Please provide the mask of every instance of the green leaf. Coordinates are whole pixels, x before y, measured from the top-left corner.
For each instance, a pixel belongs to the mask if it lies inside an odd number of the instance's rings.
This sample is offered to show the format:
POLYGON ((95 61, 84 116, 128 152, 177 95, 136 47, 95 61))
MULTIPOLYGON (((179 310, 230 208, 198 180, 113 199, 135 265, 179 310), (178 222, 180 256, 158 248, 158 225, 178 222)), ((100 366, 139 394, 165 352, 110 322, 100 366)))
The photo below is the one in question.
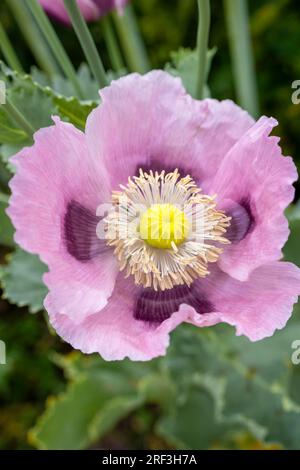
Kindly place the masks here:
MULTIPOLYGON (((83 101, 71 96, 67 97, 51 88, 49 85, 42 85, 41 82, 45 83, 47 81, 41 79, 41 74, 34 74, 39 77, 39 82, 29 75, 22 75, 15 71, 12 71, 0 63, 0 67, 6 78, 7 82, 7 90, 13 103, 22 111, 24 115, 36 130, 42 127, 48 126, 52 124, 51 115, 59 115, 61 118, 70 122, 79 128, 84 129, 86 121, 88 115, 99 102, 99 97, 97 93, 97 100, 93 101, 83 101)), ((82 79, 87 86, 91 86, 88 82, 87 73, 84 67, 80 72, 83 77, 82 79)))
MULTIPOLYGON (((195 95, 196 86, 197 68, 197 51, 188 49, 181 48, 179 51, 173 52, 171 55, 171 63, 166 64, 165 70, 173 76, 180 77, 184 86, 186 90, 191 96, 195 95)), ((208 64, 207 77, 208 75, 212 60, 216 52, 215 48, 208 51, 208 64)), ((205 97, 209 97, 210 93, 208 88, 206 85, 205 93, 205 97)))
POLYGON ((291 346, 294 339, 300 337, 300 323, 298 319, 299 309, 298 304, 294 310, 293 316, 284 329, 275 332, 273 336, 254 343, 250 341, 245 337, 236 337, 233 333, 231 327, 214 327, 214 334, 217 334, 220 345, 220 353, 225 358, 236 361, 234 363, 239 363, 257 377, 263 377, 265 382, 271 387, 283 389, 288 386, 288 384, 292 370, 291 356, 293 351, 291 346))
POLYGON ((3 159, 2 150, 3 145, 0 145, 0 188, 3 188, 4 192, 5 191, 11 178, 11 173, 7 166, 2 159, 3 159))
POLYGON ((75 351, 66 356, 55 354, 53 358, 56 364, 62 367, 70 382, 65 392, 58 396, 48 401, 46 410, 30 433, 31 444, 41 449, 82 449, 94 443, 115 427, 118 422, 147 403, 161 403, 160 396, 164 395, 162 381, 157 381, 157 372, 158 360, 147 363, 134 363, 128 360, 120 362, 105 362, 98 355, 84 356, 75 351), (148 391, 156 389, 155 394, 148 391))
POLYGON ((53 101, 57 107, 60 116, 65 120, 73 124, 77 127, 81 129, 85 129, 85 124, 88 116, 95 107, 97 103, 91 102, 81 102, 75 97, 67 98, 60 95, 53 95, 53 101))
POLYGON ((40 261, 38 257, 25 252, 21 249, 17 249, 16 252, 9 256, 8 264, 0 267, 0 278, 2 286, 4 292, 3 297, 7 299, 8 301, 21 307, 28 306, 30 312, 35 313, 43 309, 43 301, 47 293, 47 289, 42 280, 43 275, 47 269, 45 265, 40 261))
POLYGON ((284 252, 285 260, 295 263, 296 265, 300 267, 300 252, 299 248, 300 232, 300 217, 296 218, 292 218, 289 223, 290 229, 290 235, 288 240, 284 248, 284 252))
POLYGON ((128 396, 123 395, 114 397, 101 405, 101 409, 97 412, 91 421, 88 430, 88 434, 90 442, 94 442, 102 438, 110 431, 111 431, 118 422, 143 405, 144 403, 143 397, 137 394, 133 394, 128 396))
POLYGON ((43 449, 83 449, 107 432, 122 418, 142 404, 143 398, 138 396, 135 390, 135 384, 130 382, 130 377, 125 374, 121 363, 116 367, 111 368, 103 363, 98 357, 98 367, 93 366, 77 376, 75 381, 69 385, 65 393, 49 401, 46 411, 30 434, 32 443, 37 447, 43 449))
MULTIPOLYGON (((43 97, 44 102, 48 101, 49 108, 47 113, 48 121, 47 125, 51 125, 52 123, 51 115, 58 115, 63 119, 73 124, 80 129, 84 129, 87 118, 90 113, 98 103, 95 101, 80 101, 77 97, 71 96, 65 96, 52 89, 48 86, 44 87, 35 82, 30 76, 24 77, 18 76, 18 80, 23 84, 26 83, 29 87, 38 91, 43 97)), ((38 128, 45 126, 41 125, 40 124, 38 128)))
POLYGON ((266 440, 269 442, 279 442, 285 447, 291 449, 295 449, 300 447, 299 439, 300 427, 300 409, 291 402, 286 395, 279 390, 269 388, 261 379, 255 375, 251 375, 251 371, 246 372, 242 375, 235 371, 228 375, 228 381, 225 396, 225 401, 226 405, 224 411, 227 416, 237 416, 242 413, 246 417, 250 418, 266 429, 266 440))
POLYGON ((158 428, 160 435, 179 448, 198 450, 198 449, 221 448, 226 443, 228 444, 233 441, 234 436, 244 431, 246 427, 237 419, 226 419, 217 413, 218 406, 212 393, 204 387, 194 384, 190 384, 185 394, 180 397, 173 409, 170 413, 161 419, 158 428))
POLYGON ((24 79, 16 79, 12 87, 8 87, 7 92, 13 104, 18 108, 35 130, 48 126, 52 124, 51 116, 58 113, 58 109, 55 105, 52 96, 48 95, 40 88, 34 85, 34 83, 24 77, 24 79))
MULTIPOLYGON (((35 130, 52 125, 52 115, 59 115, 63 120, 71 123, 80 129, 84 129, 88 115, 96 107, 99 102, 99 96, 93 88, 93 96, 97 96, 97 101, 81 101, 77 98, 71 96, 67 97, 48 86, 49 80, 40 72, 35 71, 34 75, 39 81, 34 80, 30 75, 22 75, 7 68, 4 64, 0 62, 0 70, 5 77, 7 88, 7 93, 11 101, 22 113, 35 130)), ((24 147, 33 144, 23 130, 18 129, 6 114, 4 109, 0 109, 0 144, 2 143, 0 154, 2 160, 10 172, 14 172, 14 167, 10 163, 10 157, 19 151, 24 147)), ((83 84, 91 90, 93 82, 86 67, 82 67, 79 72, 83 84)), ((59 88, 63 86, 56 83, 55 86, 59 88)))
POLYGON ((284 330, 276 333, 274 337, 257 343, 252 343, 244 338, 238 338, 233 335, 232 329, 220 327, 199 331, 189 328, 182 328, 174 334, 171 350, 165 361, 173 379, 177 385, 177 402, 172 404, 158 427, 160 434, 172 441, 176 440, 188 448, 204 448, 225 445, 221 434, 226 431, 225 446, 231 448, 235 442, 231 431, 248 432, 256 439, 271 443, 275 442, 291 449, 300 447, 298 438, 300 431, 300 406, 291 398, 292 384, 297 384, 296 378, 292 383, 290 377, 293 366, 291 362, 291 340, 300 335, 298 323, 291 322, 290 326, 284 330), (212 396, 209 404, 208 399, 197 395, 193 388, 205 387, 212 396), (213 430, 208 424, 205 433, 201 425, 209 421, 208 412, 211 414, 210 421, 214 421, 213 430), (194 433, 190 432, 188 423, 192 422, 192 408, 197 417, 193 423, 194 433), (212 383, 219 384, 219 394, 216 393, 217 386, 207 387, 207 379, 210 377, 212 383), (184 415, 190 413, 190 418, 185 420, 184 415))
MULTIPOLYGON (((66 77, 59 76, 55 75, 54 77, 50 78, 45 74, 35 67, 32 67, 31 71, 31 75, 34 81, 36 82, 44 88, 48 87, 58 94, 67 97, 73 97, 74 90, 73 86, 66 77)), ((97 82, 93 77, 87 64, 83 63, 80 66, 77 72, 77 78, 84 93, 87 99, 95 101, 99 100, 99 86, 97 82)))
POLYGON ((99 381, 88 378, 84 378, 70 385, 65 393, 56 398, 49 399, 47 409, 35 428, 30 433, 30 442, 40 449, 60 450, 67 449, 81 449, 85 447, 89 444, 88 429, 100 406, 104 398, 99 381))
MULTIPOLYGON (((0 70, 6 81, 6 92, 11 101, 23 115, 35 130, 51 125, 51 115, 57 113, 57 109, 50 95, 44 92, 43 88, 38 86, 33 81, 29 75, 24 75, 10 69, 0 61, 0 70)), ((14 142, 6 142, 10 144, 14 142)))
POLYGON ((13 237, 14 233, 14 229, 10 220, 5 211, 7 207, 7 203, 4 202, 0 200, 0 244, 3 245, 10 247, 13 247, 14 245, 13 237))
MULTIPOLYGON (((81 129, 85 128, 87 118, 91 111, 96 107, 99 102, 98 86, 91 76, 90 72, 86 64, 83 64, 78 71, 78 77, 82 88, 89 91, 91 99, 87 101, 81 101, 76 97, 72 96, 73 87, 62 77, 56 77, 45 86, 35 81, 33 77, 27 77, 27 80, 31 82, 31 86, 36 87, 51 99, 57 110, 57 112, 51 114, 57 114, 64 120, 66 120, 81 129)), ((39 74, 39 81, 47 82, 41 79, 41 73, 39 74)))
MULTIPOLYGON (((295 402, 300 406, 300 392, 299 394, 300 388, 300 369, 299 365, 300 364, 296 365, 292 368, 291 369, 289 377, 289 390, 291 398, 295 402)), ((296 338, 300 340, 300 335, 296 338)))
POLYGON ((18 129, 8 116, 6 112, 4 111, 3 107, 0 107, 0 143, 10 144, 14 144, 16 143, 26 141, 27 137, 26 133, 22 130, 18 129))
POLYGON ((16 154, 25 147, 27 146, 31 146, 33 142, 29 140, 25 140, 20 143, 15 143, 5 144, 1 145, 0 152, 1 157, 0 157, 6 170, 9 174, 11 177, 10 173, 15 173, 15 166, 10 162, 10 158, 16 154))

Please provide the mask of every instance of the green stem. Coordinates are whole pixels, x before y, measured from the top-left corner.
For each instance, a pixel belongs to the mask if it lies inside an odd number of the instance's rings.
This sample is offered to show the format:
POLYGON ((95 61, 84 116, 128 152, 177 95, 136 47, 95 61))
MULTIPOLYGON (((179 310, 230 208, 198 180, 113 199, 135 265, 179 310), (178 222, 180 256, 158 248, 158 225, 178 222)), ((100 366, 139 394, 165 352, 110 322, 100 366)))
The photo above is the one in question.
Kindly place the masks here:
POLYGON ((124 64, 119 46, 114 33, 109 15, 105 15, 101 21, 103 28, 104 37, 106 44, 112 67, 116 71, 124 69, 124 64))
POLYGON ((104 67, 101 59, 99 55, 91 34, 85 21, 81 13, 76 0, 64 0, 64 3, 69 15, 78 38, 87 60, 94 75, 99 84, 100 88, 105 87, 108 83, 104 67))
POLYGON ((7 0, 7 4, 11 9, 14 16, 34 56, 39 67, 43 70, 50 76, 59 75, 61 72, 43 36, 32 15, 24 1, 16 0, 7 0))
POLYGON ((197 70, 196 91, 195 95, 197 99, 202 99, 204 95, 204 89, 206 80, 207 72, 207 60, 208 44, 210 25, 210 20, 211 16, 210 9, 210 0, 198 0, 198 4, 199 18, 198 22, 197 43, 198 59, 197 70))
POLYGON ((7 96, 6 98, 6 102, 3 106, 4 109, 10 117, 16 124, 19 128, 23 130, 31 139, 33 137, 32 136, 35 131, 34 129, 21 112, 15 106, 10 100, 7 96))
POLYGON ((17 71, 21 73, 24 73, 22 66, 18 58, 8 37, 0 21, 0 48, 6 61, 10 68, 17 71))
POLYGON ((233 65, 234 79, 239 103, 255 117, 259 115, 259 104, 255 71, 249 24, 249 18, 247 0, 224 0, 225 11, 226 15, 230 49, 231 57, 233 65))
POLYGON ((150 66, 146 51, 137 23, 132 6, 130 4, 125 8, 123 16, 113 11, 113 16, 115 23, 128 64, 131 70, 140 73, 146 73, 150 68, 150 66))
POLYGON ((75 91, 79 98, 83 98, 84 95, 77 77, 76 72, 72 64, 59 39, 52 25, 43 9, 37 0, 24 0, 30 9, 38 24, 46 39, 48 44, 61 67, 65 74, 72 84, 75 91))

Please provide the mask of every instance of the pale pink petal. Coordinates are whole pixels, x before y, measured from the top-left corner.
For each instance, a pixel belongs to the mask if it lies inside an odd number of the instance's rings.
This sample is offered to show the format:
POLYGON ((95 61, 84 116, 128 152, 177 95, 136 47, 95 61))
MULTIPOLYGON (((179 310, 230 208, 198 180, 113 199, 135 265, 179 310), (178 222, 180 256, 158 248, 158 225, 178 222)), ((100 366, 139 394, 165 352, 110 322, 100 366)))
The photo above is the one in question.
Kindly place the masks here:
POLYGON ((230 101, 219 102, 211 99, 200 101, 193 100, 185 91, 179 79, 161 71, 154 71, 142 76, 133 73, 114 82, 100 92, 102 104, 92 112, 88 119, 86 131, 90 152, 107 167, 113 189, 127 182, 128 177, 137 174, 139 168, 172 171, 177 167, 184 176, 189 173, 201 184, 207 185, 207 180, 214 176, 221 162, 228 151, 254 122, 250 116, 230 101))
POLYGON ((291 315, 293 304, 297 302, 297 298, 300 293, 300 270, 290 263, 276 262, 259 268, 252 273, 248 281, 242 282, 233 279, 217 268, 212 273, 209 277, 198 283, 197 289, 200 303, 202 298, 209 300, 207 313, 197 313, 193 307, 187 304, 183 304, 167 319, 161 323, 153 323, 135 319, 134 314, 137 298, 140 292, 131 279, 126 280, 120 274, 113 293, 106 307, 99 312, 86 318, 81 324, 75 324, 69 317, 58 313, 50 298, 46 299, 45 306, 50 316, 50 322, 61 337, 75 348, 87 354, 98 352, 105 360, 120 360, 128 357, 133 360, 148 360, 158 356, 164 355, 169 344, 169 333, 182 322, 192 323, 201 327, 214 325, 221 322, 228 323, 236 327, 238 336, 242 334, 248 336, 251 340, 256 341, 273 334, 275 330, 283 328, 291 315))
POLYGON ((98 352, 106 360, 121 360, 127 357, 133 360, 149 360, 158 356, 164 355, 169 344, 169 333, 179 324, 186 320, 190 314, 190 309, 183 307, 169 318, 160 324, 153 324, 133 318, 136 298, 138 291, 131 278, 126 280, 120 274, 113 293, 106 307, 99 312, 86 318, 80 325, 76 324, 67 316, 59 314, 49 297, 46 298, 45 306, 50 316, 50 322, 61 337, 75 348, 87 354, 98 352))
POLYGON ((247 281, 242 282, 232 278, 217 268, 214 268, 210 276, 198 283, 199 294, 204 293, 214 307, 214 311, 203 315, 194 314, 192 319, 190 306, 190 321, 199 326, 210 326, 220 322, 224 322, 236 327, 237 335, 244 335, 254 342, 273 335, 276 329, 282 329, 286 324, 292 313, 293 306, 297 301, 300 294, 300 270, 294 264, 276 261, 265 265, 258 268, 251 273, 247 281))
POLYGON ((210 193, 216 193, 219 206, 233 217, 233 224, 240 223, 241 233, 239 239, 233 239, 231 246, 225 248, 219 260, 220 267, 229 274, 240 280, 246 280, 253 269, 261 265, 282 258, 282 248, 288 238, 289 233, 288 224, 284 211, 294 198, 294 189, 292 184, 297 178, 296 168, 291 158, 282 156, 277 137, 268 136, 276 123, 276 120, 263 117, 245 134, 227 154, 220 167, 215 179, 210 188, 210 193))
MULTIPOLYGON (((71 125, 55 120, 55 126, 42 129, 35 134, 35 144, 31 147, 25 148, 11 160, 18 169, 10 184, 12 194, 8 211, 16 229, 15 239, 18 244, 31 253, 36 253, 48 265, 50 273, 45 276, 46 283, 50 289, 55 304, 75 321, 81 321, 87 314, 95 312, 104 306, 113 289, 117 268, 115 259, 111 253, 96 244, 101 243, 94 234, 89 234, 89 247, 81 247, 81 239, 77 240, 79 254, 77 258, 68 247, 65 229, 66 212, 71 200, 81 205, 84 211, 96 220, 96 210, 99 203, 110 197, 102 177, 98 163, 93 161, 89 156, 84 134, 71 125)), ((76 229, 77 218, 72 229, 76 229)), ((80 223, 80 213, 77 221, 80 223)))

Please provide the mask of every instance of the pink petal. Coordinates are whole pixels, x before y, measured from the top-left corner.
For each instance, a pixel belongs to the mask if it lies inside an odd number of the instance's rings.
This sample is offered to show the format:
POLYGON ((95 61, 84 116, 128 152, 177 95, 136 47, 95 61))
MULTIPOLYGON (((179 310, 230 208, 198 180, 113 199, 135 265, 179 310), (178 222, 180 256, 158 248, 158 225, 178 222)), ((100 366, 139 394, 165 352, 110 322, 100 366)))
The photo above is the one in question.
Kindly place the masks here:
POLYGON ((291 158, 282 156, 281 150, 278 144, 279 138, 269 136, 272 129, 277 123, 274 119, 262 117, 236 144, 227 154, 220 167, 210 191, 218 195, 218 202, 223 209, 233 216, 233 223, 240 223, 240 228, 244 234, 243 239, 226 247, 219 261, 220 268, 237 279, 246 280, 253 269, 261 265, 282 258, 281 250, 288 238, 289 233, 288 224, 284 211, 294 198, 294 189, 292 184, 297 178, 296 168, 291 158), (250 224, 247 231, 247 220, 243 227, 244 211, 243 207, 247 209, 250 224))
POLYGON ((214 312, 205 314, 200 316, 195 314, 191 322, 199 326, 210 326, 220 322, 224 322, 236 327, 237 335, 244 335, 254 342, 273 335, 276 329, 282 329, 286 324, 292 313, 293 306, 297 301, 300 294, 300 270, 294 264, 276 261, 265 265, 253 270, 247 281, 242 282, 232 278, 217 268, 213 270, 210 276, 200 282, 200 291, 204 292, 214 306, 214 312))
POLYGON ((137 174, 139 168, 158 170, 165 169, 172 172, 177 166, 184 175, 190 173, 198 181, 203 182, 214 175, 226 153, 254 122, 250 116, 230 101, 219 102, 215 100, 196 101, 187 95, 179 79, 161 71, 153 71, 143 76, 132 74, 120 79, 101 91, 102 104, 92 112, 87 121, 86 134, 91 153, 101 161, 111 176, 111 184, 114 189, 127 182, 128 177, 137 174))
MULTIPOLYGON (((67 24, 71 23, 67 12, 65 8, 63 0, 39 0, 39 2, 43 8, 47 11, 48 14, 67 24)), ((86 21, 91 21, 95 20, 101 16, 99 8, 94 0, 77 0, 80 9, 86 21)))
POLYGON ((164 355, 169 344, 169 333, 184 321, 201 327, 214 325, 221 322, 225 322, 235 326, 238 335, 244 334, 254 341, 272 335, 276 329, 282 329, 291 315, 293 304, 297 302, 297 298, 300 293, 300 270, 290 263, 275 262, 259 268, 252 273, 248 281, 241 282, 231 278, 217 268, 205 279, 198 282, 198 288, 199 298, 209 299, 209 304, 214 306, 214 310, 206 313, 198 314, 191 306, 184 304, 166 320, 161 323, 151 323, 134 319, 134 312, 139 291, 130 278, 126 280, 120 274, 113 293, 105 308, 87 318, 80 324, 76 324, 67 316, 58 313, 50 298, 46 297, 45 306, 50 316, 50 322, 61 337, 75 348, 87 354, 98 352, 105 360, 120 360, 127 357, 133 360, 148 360, 158 356, 164 355))
POLYGON ((117 9, 117 10, 121 15, 123 12, 124 8, 128 2, 130 0, 93 0, 96 4, 101 12, 101 16, 113 9, 117 9))
MULTIPOLYGON (((35 135, 35 142, 32 147, 24 149, 12 159, 18 170, 10 184, 12 195, 8 212, 16 229, 15 240, 27 251, 38 254, 49 267, 50 273, 45 275, 45 281, 50 290, 50 295, 58 308, 75 321, 80 321, 88 314, 93 313, 104 306, 113 289, 117 270, 116 261, 111 253, 106 252, 100 256, 92 256, 85 261, 80 261, 70 254, 66 245, 64 223, 68 202, 74 200, 95 215, 98 204, 109 197, 98 163, 93 161, 89 155, 84 134, 71 125, 63 123, 55 117, 55 125, 38 131, 35 135)), ((95 243, 97 243, 97 238, 95 233, 95 243)))
POLYGON ((67 316, 58 313, 50 298, 46 297, 45 306, 50 316, 50 322, 61 337, 75 348, 87 354, 97 352, 106 360, 121 360, 127 357, 133 360, 149 360, 158 356, 164 355, 169 344, 169 333, 179 324, 186 320, 191 309, 183 307, 169 318, 159 325, 151 324, 135 319, 133 315, 137 289, 131 278, 126 280, 120 275, 117 280, 115 289, 106 307, 99 312, 86 318, 80 325, 76 324, 67 316))

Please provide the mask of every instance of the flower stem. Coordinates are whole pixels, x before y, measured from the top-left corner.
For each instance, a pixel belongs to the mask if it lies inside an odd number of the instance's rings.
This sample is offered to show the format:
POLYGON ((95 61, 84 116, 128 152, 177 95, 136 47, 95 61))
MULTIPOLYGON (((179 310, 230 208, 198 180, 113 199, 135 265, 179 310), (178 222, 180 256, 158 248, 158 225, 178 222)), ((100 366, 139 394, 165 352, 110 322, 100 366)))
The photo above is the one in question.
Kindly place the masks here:
POLYGON ((72 64, 59 39, 52 25, 43 9, 37 0, 24 0, 30 9, 38 24, 46 39, 48 44, 61 67, 65 74, 72 84, 75 91, 79 98, 83 98, 84 95, 77 77, 76 72, 72 64))
POLYGON ((210 20, 211 16, 210 9, 210 0, 198 0, 198 4, 199 18, 198 22, 197 43, 198 59, 197 70, 196 91, 196 95, 195 95, 197 99, 202 99, 204 94, 204 88, 206 80, 207 72, 207 62, 208 42, 210 26, 210 20))
POLYGON ((146 51, 137 23, 132 6, 130 4, 125 8, 123 16, 113 11, 113 16, 118 34, 119 34, 126 58, 129 66, 132 71, 142 73, 146 73, 150 67, 148 57, 146 51))
POLYGON ((85 21, 80 11, 76 0, 64 0, 64 3, 69 15, 78 38, 91 69, 100 87, 101 88, 105 87, 108 83, 104 67, 101 59, 99 55, 91 34, 85 21))
POLYGON ((46 72, 50 76, 59 75, 61 72, 52 54, 47 45, 43 36, 32 15, 23 1, 17 0, 7 0, 7 4, 11 9, 16 20, 40 68, 46 72))
POLYGON ((35 131, 34 129, 21 112, 15 106, 10 100, 7 96, 6 100, 4 105, 2 105, 4 109, 10 117, 18 126, 21 129, 31 138, 32 138, 32 136, 35 131))
POLYGON ((124 64, 119 46, 114 33, 109 15, 105 15, 101 21, 103 28, 104 37, 106 44, 112 67, 116 71, 120 71, 118 70, 124 69, 124 64))
POLYGON ((247 0, 224 0, 231 56, 232 60, 234 77, 238 100, 242 106, 246 109, 255 117, 259 114, 259 105, 256 78, 249 26, 249 18, 247 0))
POLYGON ((0 21, 0 48, 6 61, 10 68, 17 71, 17 72, 24 73, 22 66, 14 50, 9 38, 8 37, 0 21))

